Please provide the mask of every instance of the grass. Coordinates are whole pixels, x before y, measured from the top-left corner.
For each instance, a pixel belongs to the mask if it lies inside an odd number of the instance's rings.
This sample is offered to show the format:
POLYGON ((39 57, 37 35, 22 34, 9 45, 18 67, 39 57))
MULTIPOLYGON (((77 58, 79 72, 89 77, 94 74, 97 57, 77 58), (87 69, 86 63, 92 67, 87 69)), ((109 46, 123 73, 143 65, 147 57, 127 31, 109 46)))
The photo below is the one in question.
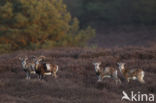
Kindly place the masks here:
POLYGON ((133 90, 134 92, 140 91, 143 93, 151 93, 156 94, 156 82, 155 84, 156 76, 156 48, 139 48, 129 47, 127 48, 118 48, 106 49, 98 48, 94 49, 86 48, 83 49, 79 48, 55 48, 51 50, 26 51, 19 51, 9 54, 4 54, 0 56, 0 103, 105 103, 121 103, 122 90, 129 92, 133 90), (145 80, 147 84, 143 85, 136 81, 132 81, 128 84, 119 72, 119 76, 122 81, 122 85, 115 85, 114 80, 110 79, 104 79, 102 83, 97 83, 97 78, 92 63, 98 61, 103 62, 102 63, 101 67, 105 67, 107 65, 114 66, 117 70, 117 62, 126 62, 126 68, 130 69, 135 68, 142 68, 145 72, 145 80), (35 55, 36 56, 43 55, 47 56, 47 62, 59 65, 58 78, 56 79, 52 78, 52 76, 47 76, 41 81, 37 79, 37 75, 32 75, 32 80, 25 80, 25 74, 22 69, 20 61, 19 62, 18 57, 26 55, 29 56, 35 55))

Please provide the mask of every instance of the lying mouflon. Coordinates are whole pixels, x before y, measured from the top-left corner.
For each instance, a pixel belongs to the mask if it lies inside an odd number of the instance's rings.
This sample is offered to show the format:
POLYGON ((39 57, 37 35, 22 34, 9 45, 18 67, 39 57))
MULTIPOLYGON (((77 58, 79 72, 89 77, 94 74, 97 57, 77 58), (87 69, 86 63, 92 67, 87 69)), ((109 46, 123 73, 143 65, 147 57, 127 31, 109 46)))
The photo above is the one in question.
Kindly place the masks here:
POLYGON ((93 64, 95 67, 96 74, 98 78, 98 81, 101 81, 105 78, 111 78, 115 80, 116 84, 120 83, 118 84, 122 83, 121 82, 119 78, 118 77, 118 73, 116 69, 112 67, 106 67, 103 69, 100 68, 100 64, 102 63, 98 62, 95 62, 97 63, 93 63, 93 64))
POLYGON ((145 73, 144 72, 142 69, 134 69, 128 70, 130 69, 125 69, 125 63, 117 63, 119 67, 119 69, 121 73, 128 82, 131 80, 129 79, 133 80, 137 80, 141 83, 145 83, 144 78, 145 73))

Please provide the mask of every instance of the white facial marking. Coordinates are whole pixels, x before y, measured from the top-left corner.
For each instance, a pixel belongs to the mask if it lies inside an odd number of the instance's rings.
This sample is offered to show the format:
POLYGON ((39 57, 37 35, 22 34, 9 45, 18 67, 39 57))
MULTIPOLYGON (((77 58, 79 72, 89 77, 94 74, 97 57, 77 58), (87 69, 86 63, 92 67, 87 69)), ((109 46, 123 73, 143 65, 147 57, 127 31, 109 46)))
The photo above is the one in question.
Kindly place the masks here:
POLYGON ((25 59, 24 61, 23 59, 22 64, 23 69, 26 69, 26 64, 27 64, 25 59))
POLYGON ((95 70, 97 73, 99 69, 100 71, 100 67, 99 67, 101 63, 93 63, 93 65, 95 66, 95 70))
POLYGON ((37 59, 36 64, 39 64, 39 61, 37 59))
POLYGON ((124 67, 125 63, 118 63, 120 72, 122 69, 124 69, 124 67))

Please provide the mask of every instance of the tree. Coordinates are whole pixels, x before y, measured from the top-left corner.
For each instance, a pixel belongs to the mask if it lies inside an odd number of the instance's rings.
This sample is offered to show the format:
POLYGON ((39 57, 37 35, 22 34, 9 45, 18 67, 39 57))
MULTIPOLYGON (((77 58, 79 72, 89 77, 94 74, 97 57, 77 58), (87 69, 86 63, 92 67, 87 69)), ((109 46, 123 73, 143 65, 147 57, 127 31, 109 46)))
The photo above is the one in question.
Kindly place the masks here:
POLYGON ((79 23, 77 19, 73 19, 70 14, 67 10, 66 8, 67 8, 65 4, 63 4, 62 0, 0 0, 0 41, 1 45, 6 44, 4 45, 9 45, 10 49, 10 50, 25 49, 49 48, 51 47, 58 46, 84 46, 87 41, 90 38, 95 34, 95 32, 92 28, 88 27, 87 29, 80 29, 79 27, 79 23))

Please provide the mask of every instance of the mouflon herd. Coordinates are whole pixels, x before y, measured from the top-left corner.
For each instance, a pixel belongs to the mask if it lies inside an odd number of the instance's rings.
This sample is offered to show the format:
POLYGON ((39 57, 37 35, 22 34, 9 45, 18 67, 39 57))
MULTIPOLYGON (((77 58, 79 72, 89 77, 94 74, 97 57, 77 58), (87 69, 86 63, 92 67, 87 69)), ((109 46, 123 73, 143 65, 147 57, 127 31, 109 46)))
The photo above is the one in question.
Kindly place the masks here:
MULTIPOLYGON (((144 78, 145 72, 141 69, 129 69, 125 68, 125 63, 119 62, 118 64, 117 62, 118 68, 118 70, 113 67, 109 66, 102 68, 100 67, 101 63, 102 62, 95 62, 93 63, 96 74, 96 75, 98 79, 97 81, 100 82, 105 78, 109 78, 114 79, 116 84, 121 84, 121 81, 118 75, 118 71, 119 71, 126 81, 129 83, 130 80, 137 80, 141 83, 145 83, 144 78)), ((26 79, 30 79, 32 74, 37 74, 39 78, 40 79, 41 79, 46 75, 51 75, 55 78, 57 78, 57 73, 59 69, 58 65, 50 63, 48 63, 45 61, 46 57, 44 56, 38 56, 40 57, 33 56, 29 58, 26 56, 24 57, 19 57, 19 61, 20 60, 22 65, 22 69, 25 71, 26 75, 26 79)))
POLYGON ((46 57, 44 56, 42 56, 38 57, 34 56, 30 58, 31 60, 31 62, 28 62, 28 57, 24 57, 24 58, 19 57, 19 60, 21 60, 22 68, 25 72, 26 74, 26 79, 30 79, 31 78, 31 74, 38 74, 39 79, 42 79, 44 75, 52 75, 55 79, 57 76, 56 74, 58 70, 58 65, 54 64, 47 63, 44 61, 46 57))

